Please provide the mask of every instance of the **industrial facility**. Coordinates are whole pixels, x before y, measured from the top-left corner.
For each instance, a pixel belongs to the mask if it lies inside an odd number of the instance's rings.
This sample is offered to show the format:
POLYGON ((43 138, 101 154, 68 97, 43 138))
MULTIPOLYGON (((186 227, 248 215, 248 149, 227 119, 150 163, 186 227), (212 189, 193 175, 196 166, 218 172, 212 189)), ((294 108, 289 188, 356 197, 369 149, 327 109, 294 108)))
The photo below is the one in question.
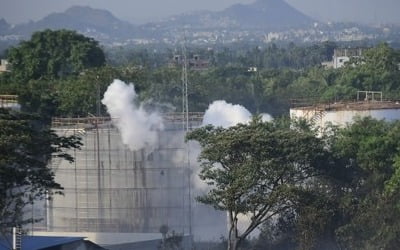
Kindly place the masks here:
POLYGON ((400 119, 400 103, 396 101, 390 101, 384 100, 382 92, 368 91, 357 91, 357 99, 353 101, 339 101, 328 103, 295 102, 290 110, 290 118, 303 118, 312 122, 316 127, 324 127, 329 123, 333 125, 342 126, 342 127, 351 122, 357 117, 370 117, 381 120, 382 119, 389 121, 398 120, 400 119))
MULTIPOLYGON (((88 235, 89 239, 98 244, 106 242, 110 235, 120 235, 111 238, 119 239, 124 235, 132 241, 154 240, 161 237, 160 228, 166 225, 170 232, 201 239, 219 238, 226 230, 226 215, 207 206, 196 204, 194 197, 193 174, 196 170, 195 162, 190 163, 187 145, 184 140, 184 121, 182 113, 172 113, 163 116, 163 129, 158 130, 158 141, 156 147, 132 151, 122 143, 121 136, 110 117, 71 118, 54 118, 52 128, 57 134, 65 136, 76 135, 81 137, 83 145, 80 150, 68 151, 76 160, 72 163, 56 158, 52 160, 51 167, 55 174, 55 180, 64 187, 63 195, 56 195, 39 207, 31 208, 33 217, 42 217, 46 219, 33 225, 32 229, 35 235, 88 235), (197 218, 202 214, 207 214, 207 218, 197 218)), ((188 120, 190 129, 200 126, 203 118, 203 113, 189 113, 188 120)), ((128 240, 121 239, 120 243, 128 240)))

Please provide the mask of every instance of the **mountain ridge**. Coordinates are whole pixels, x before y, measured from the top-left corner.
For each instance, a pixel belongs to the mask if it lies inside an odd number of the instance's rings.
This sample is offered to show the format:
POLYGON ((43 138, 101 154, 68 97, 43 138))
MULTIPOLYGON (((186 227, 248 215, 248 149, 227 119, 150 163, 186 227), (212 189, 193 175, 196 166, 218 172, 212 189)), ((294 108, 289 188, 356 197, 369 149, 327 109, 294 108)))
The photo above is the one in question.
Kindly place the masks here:
POLYGON ((86 6, 73 6, 62 12, 52 13, 41 19, 35 22, 31 22, 17 25, 13 28, 13 31, 18 34, 27 36, 36 31, 47 29, 70 29, 75 30, 86 35, 103 37, 105 39, 111 38, 115 36, 121 38, 127 38, 134 35, 135 26, 127 22, 121 20, 116 17, 109 11, 100 9, 96 9, 86 6))
POLYGON ((36 31, 46 29, 72 29, 89 36, 95 37, 103 40, 125 38, 123 39, 136 38, 142 36, 157 36, 159 32, 153 29, 168 30, 175 30, 180 27, 190 27, 198 29, 223 28, 246 29, 260 29, 271 31, 293 28, 299 28, 309 26, 314 20, 298 11, 282 0, 258 0, 253 3, 245 5, 241 4, 233 5, 221 11, 200 11, 192 13, 186 13, 170 17, 165 21, 153 22, 138 26, 131 24, 116 17, 109 11, 100 9, 96 9, 86 6, 73 6, 62 12, 56 13, 52 13, 37 21, 17 25, 11 28, 5 20, 0 20, 0 34, 7 32, 12 32, 20 35, 27 36, 36 31))
POLYGON ((294 28, 308 26, 315 22, 312 18, 302 13, 284 1, 282 0, 258 0, 253 3, 246 5, 241 4, 237 4, 227 8, 222 13, 235 17, 245 26, 250 26, 259 25, 265 28, 275 29, 278 28, 294 28))

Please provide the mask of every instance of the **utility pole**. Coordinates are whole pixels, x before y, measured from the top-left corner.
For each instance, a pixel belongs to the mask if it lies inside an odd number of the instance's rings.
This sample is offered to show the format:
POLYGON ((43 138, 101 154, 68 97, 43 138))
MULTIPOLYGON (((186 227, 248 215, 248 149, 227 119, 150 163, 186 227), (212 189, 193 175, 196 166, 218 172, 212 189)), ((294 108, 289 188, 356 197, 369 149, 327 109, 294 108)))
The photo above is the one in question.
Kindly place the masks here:
MULTIPOLYGON (((186 36, 182 46, 183 61, 182 68, 182 106, 183 128, 185 134, 189 133, 189 116, 188 93, 188 76, 187 72, 188 68, 187 56, 186 45, 186 36)), ((186 148, 187 158, 187 169, 188 195, 188 212, 189 242, 189 249, 192 249, 192 191, 191 177, 190 156, 190 148, 187 142, 185 144, 186 148)))
POLYGON ((101 114, 101 102, 99 77, 100 76, 96 75, 96 116, 95 120, 96 136, 96 155, 97 169, 98 171, 97 176, 98 196, 98 200, 99 218, 103 218, 104 214, 103 208, 102 179, 103 172, 102 171, 102 165, 100 159, 100 146, 99 129, 99 125, 100 121, 99 121, 101 114))
POLYGON ((96 116, 99 117, 100 117, 101 109, 100 94, 100 90, 99 77, 100 76, 96 75, 96 93, 97 91, 96 96, 96 116))

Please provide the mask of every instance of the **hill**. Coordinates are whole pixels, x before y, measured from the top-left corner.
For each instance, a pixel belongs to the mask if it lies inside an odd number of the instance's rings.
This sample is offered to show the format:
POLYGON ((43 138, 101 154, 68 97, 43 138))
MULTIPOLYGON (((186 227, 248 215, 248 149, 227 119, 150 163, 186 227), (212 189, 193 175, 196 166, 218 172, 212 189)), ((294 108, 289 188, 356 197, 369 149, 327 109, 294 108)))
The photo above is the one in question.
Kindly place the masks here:
POLYGON ((196 12, 174 16, 163 22, 159 25, 174 26, 183 25, 198 29, 201 28, 222 28, 249 29, 258 29, 266 31, 276 31, 284 29, 310 27, 314 21, 313 19, 300 12, 288 4, 283 0, 258 0, 251 4, 236 4, 222 11, 215 12, 207 11, 196 12))
POLYGON ((134 36, 135 27, 127 22, 122 21, 114 16, 109 11, 96 9, 90 7, 74 6, 61 13, 53 13, 38 21, 17 25, 13 30, 14 33, 21 35, 28 36, 35 31, 47 29, 68 29, 75 30, 81 33, 95 38, 101 40, 115 39, 128 38, 134 36))
POLYGON ((258 0, 252 4, 246 5, 240 4, 234 5, 218 14, 233 19, 242 27, 250 28, 254 27, 271 30, 277 30, 287 28, 298 28, 310 26, 314 21, 309 17, 300 12, 282 0, 258 0))

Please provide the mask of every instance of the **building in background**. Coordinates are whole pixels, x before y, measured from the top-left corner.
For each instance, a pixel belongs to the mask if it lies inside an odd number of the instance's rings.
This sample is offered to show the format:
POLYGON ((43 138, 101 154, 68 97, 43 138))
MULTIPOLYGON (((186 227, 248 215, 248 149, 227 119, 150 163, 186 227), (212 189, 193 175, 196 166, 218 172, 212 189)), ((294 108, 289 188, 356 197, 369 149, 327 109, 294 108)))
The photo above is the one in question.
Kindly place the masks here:
POLYGON ((0 62, 0 74, 4 72, 9 72, 10 70, 10 66, 7 60, 5 59, 1 59, 0 62))
POLYGON ((358 48, 337 48, 339 49, 334 49, 334 53, 331 61, 322 62, 321 65, 327 68, 332 68, 337 69, 342 67, 345 66, 345 63, 350 61, 353 58, 358 58, 362 57, 365 50, 366 49, 358 48))
POLYGON ((362 57, 363 53, 364 50, 360 48, 343 48, 341 49, 336 49, 334 50, 333 61, 333 68, 338 69, 336 68, 340 68, 344 66, 346 62, 349 62, 351 58, 357 58, 362 57))

